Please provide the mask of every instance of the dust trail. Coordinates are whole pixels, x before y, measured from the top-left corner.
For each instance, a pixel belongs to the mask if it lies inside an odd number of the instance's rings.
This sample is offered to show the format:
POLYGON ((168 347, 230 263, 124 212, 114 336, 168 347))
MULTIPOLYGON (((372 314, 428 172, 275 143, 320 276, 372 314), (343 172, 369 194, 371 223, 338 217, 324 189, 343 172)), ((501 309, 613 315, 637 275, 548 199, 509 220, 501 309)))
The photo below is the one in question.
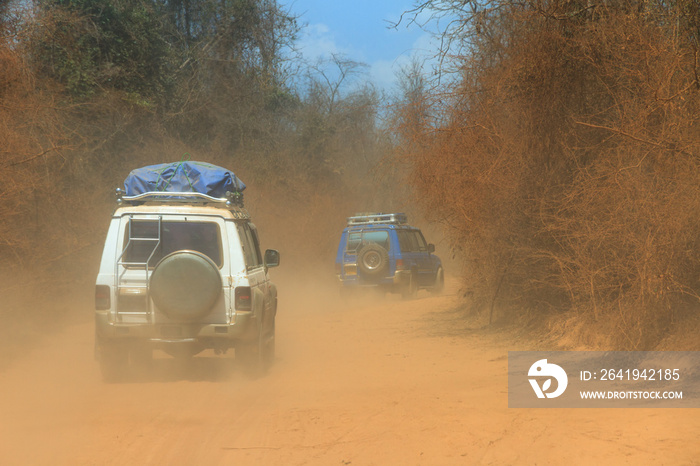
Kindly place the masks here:
POLYGON ((456 282, 450 279, 445 296, 434 297, 421 290, 416 300, 405 301, 393 296, 380 300, 372 296, 352 302, 340 300, 330 278, 315 279, 278 270, 273 275, 280 288, 277 359, 268 376, 253 380, 238 369, 231 354, 222 357, 207 353, 192 359, 190 365, 179 366, 171 359, 159 359, 155 374, 120 384, 102 384, 97 364, 92 360, 93 327, 89 321, 70 326, 63 332, 47 336, 42 345, 0 373, 0 463, 5 464, 248 464, 534 464, 584 464, 595 461, 647 464, 693 462, 700 450, 693 436, 700 426, 700 420, 691 412, 679 410, 583 410, 562 412, 507 409, 507 350, 514 346, 498 340, 498 335, 463 331, 463 322, 456 316, 456 282))

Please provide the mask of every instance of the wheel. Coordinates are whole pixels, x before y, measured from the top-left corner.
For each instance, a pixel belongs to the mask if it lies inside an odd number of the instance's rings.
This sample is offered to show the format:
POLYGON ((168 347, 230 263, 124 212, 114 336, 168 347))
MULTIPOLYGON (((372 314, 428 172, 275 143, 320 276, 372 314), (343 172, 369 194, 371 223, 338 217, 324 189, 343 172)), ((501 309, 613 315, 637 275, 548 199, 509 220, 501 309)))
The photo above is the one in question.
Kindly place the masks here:
POLYGON ((102 375, 103 381, 113 383, 121 381, 127 376, 129 364, 129 353, 128 349, 125 345, 114 343, 98 342, 98 359, 102 375))
POLYGON ((151 374, 153 366, 153 352, 151 348, 144 344, 139 344, 129 348, 129 361, 130 365, 129 370, 138 378, 143 378, 147 377, 151 374))
POLYGON ((444 272, 442 268, 443 267, 439 267, 436 273, 434 285, 429 289, 432 294, 438 295, 442 293, 444 289, 444 272))
POLYGON ((416 274, 414 271, 410 276, 408 283, 405 286, 402 291, 402 297, 405 299, 413 299, 417 296, 418 288, 418 284, 416 274))
POLYGON ((275 355, 275 323, 273 318, 271 325, 271 329, 265 332, 259 327, 257 336, 254 340, 250 341, 241 342, 236 345, 236 358, 240 363, 244 371, 254 377, 260 376, 264 375, 271 366, 274 361, 275 355))
POLYGON ((273 364, 275 359, 276 344, 275 337, 275 320, 273 317, 272 323, 271 330, 269 330, 264 343, 265 351, 263 355, 263 361, 266 370, 270 368, 273 364))
POLYGON ((389 257, 387 250, 381 246, 375 243, 367 243, 362 247, 358 253, 358 267, 364 276, 378 277, 384 275, 388 271, 389 257))
POLYGON ((150 279, 149 286, 150 294, 157 308, 173 320, 190 321, 200 318, 209 313, 222 292, 222 282, 218 268, 214 262, 206 256, 194 251, 178 251, 164 257, 155 267, 150 279))

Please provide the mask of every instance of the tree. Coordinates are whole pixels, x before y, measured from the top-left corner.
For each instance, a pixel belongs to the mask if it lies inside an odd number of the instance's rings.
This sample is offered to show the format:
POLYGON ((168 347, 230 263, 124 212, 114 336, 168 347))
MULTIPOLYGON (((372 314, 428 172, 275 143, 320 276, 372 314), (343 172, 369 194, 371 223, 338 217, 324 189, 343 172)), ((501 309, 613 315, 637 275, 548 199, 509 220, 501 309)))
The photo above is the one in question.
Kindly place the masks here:
POLYGON ((173 55, 168 43, 164 40, 163 27, 157 5, 147 1, 133 0, 115 3, 104 0, 42 0, 40 22, 47 29, 37 29, 35 34, 34 57, 35 66, 44 75, 54 77, 64 84, 69 92, 77 97, 88 97, 98 91, 112 89, 124 92, 133 96, 133 100, 147 105, 164 104, 172 91, 173 55))
POLYGON ((700 208, 697 126, 700 99, 697 82, 697 44, 696 11, 686 2, 615 1, 603 2, 551 0, 545 2, 500 0, 459 2, 438 0, 421 3, 413 13, 423 10, 453 20, 443 33, 445 57, 458 79, 440 99, 449 103, 448 108, 431 107, 432 112, 443 110, 438 127, 422 122, 416 131, 429 136, 418 149, 401 147, 410 157, 413 183, 429 216, 448 225, 454 244, 464 248, 476 304, 491 312, 499 306, 513 316, 572 311, 593 325, 603 324, 616 330, 615 344, 627 348, 649 347, 663 335, 675 311, 700 298, 698 275, 700 208))

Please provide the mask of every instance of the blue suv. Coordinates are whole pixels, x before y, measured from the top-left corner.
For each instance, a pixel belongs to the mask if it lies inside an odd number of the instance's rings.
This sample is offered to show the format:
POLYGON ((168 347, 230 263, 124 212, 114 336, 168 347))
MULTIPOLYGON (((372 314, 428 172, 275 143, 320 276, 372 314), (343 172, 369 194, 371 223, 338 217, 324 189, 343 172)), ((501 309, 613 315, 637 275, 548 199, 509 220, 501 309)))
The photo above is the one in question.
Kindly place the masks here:
POLYGON ((444 286, 444 273, 441 261, 434 253, 435 245, 427 243, 420 230, 408 224, 406 215, 402 213, 378 213, 355 216, 347 218, 347 227, 343 230, 337 252, 335 266, 337 275, 345 292, 362 287, 374 287, 382 290, 401 294, 407 298, 414 297, 419 289, 423 288, 435 293, 440 293, 444 286))

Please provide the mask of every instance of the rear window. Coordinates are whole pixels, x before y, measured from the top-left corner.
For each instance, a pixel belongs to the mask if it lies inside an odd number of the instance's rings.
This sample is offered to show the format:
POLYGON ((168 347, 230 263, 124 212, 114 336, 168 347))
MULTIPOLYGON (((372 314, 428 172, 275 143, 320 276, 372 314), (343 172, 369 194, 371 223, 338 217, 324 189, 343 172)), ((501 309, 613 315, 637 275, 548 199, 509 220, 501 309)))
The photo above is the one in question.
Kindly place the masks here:
POLYGON ((149 267, 153 267, 164 257, 173 252, 181 250, 191 250, 199 252, 210 258, 217 266, 221 267, 223 263, 221 251, 221 242, 219 224, 211 222, 161 221, 159 230, 159 222, 155 220, 134 220, 130 221, 131 232, 128 224, 125 230, 124 239, 125 250, 122 259, 126 266, 141 266, 148 261, 149 267))
POLYGON ((373 231, 351 232, 348 234, 347 247, 347 251, 351 253, 356 251, 363 245, 369 243, 375 243, 381 246, 388 251, 390 248, 390 243, 388 231, 382 230, 373 231))

